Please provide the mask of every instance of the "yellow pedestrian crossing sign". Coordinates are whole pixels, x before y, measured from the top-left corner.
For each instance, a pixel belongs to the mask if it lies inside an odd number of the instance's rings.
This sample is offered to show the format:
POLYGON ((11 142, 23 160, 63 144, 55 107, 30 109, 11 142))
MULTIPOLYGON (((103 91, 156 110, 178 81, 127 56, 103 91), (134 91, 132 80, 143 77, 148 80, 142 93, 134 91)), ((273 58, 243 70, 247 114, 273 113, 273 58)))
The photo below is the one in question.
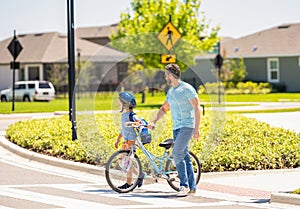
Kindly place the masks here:
POLYGON ((175 26, 170 22, 168 22, 164 27, 160 33, 159 33, 157 37, 163 45, 169 52, 173 47, 178 41, 179 41, 182 36, 181 34, 175 26))
POLYGON ((161 54, 161 63, 163 64, 176 63, 176 54, 161 54))

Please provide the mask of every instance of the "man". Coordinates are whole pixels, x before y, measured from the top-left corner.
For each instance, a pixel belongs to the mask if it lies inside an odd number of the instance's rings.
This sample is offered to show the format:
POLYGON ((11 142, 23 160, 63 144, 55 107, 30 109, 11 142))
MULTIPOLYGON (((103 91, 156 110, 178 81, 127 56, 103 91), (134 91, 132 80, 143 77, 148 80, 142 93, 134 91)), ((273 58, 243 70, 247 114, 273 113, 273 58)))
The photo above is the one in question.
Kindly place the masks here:
POLYGON ((179 66, 175 64, 168 64, 165 68, 165 78, 167 83, 170 87, 167 94, 166 100, 159 110, 155 118, 152 122, 154 124, 165 115, 168 110, 171 110, 173 125, 173 129, 174 145, 172 153, 176 166, 180 180, 180 187, 177 196, 185 196, 189 193, 196 193, 196 185, 194 176, 194 172, 190 158, 188 148, 188 144, 193 135, 194 139, 199 139, 200 109, 198 95, 194 88, 189 84, 180 80, 180 76, 181 74, 179 66))

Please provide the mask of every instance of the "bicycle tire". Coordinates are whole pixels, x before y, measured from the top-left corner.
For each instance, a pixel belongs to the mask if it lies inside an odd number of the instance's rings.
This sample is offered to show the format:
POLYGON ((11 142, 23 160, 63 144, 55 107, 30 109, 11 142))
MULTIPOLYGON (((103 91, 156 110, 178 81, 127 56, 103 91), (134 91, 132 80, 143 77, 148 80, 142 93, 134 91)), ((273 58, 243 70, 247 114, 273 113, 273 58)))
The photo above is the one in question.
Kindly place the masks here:
MULTIPOLYGON (((176 166, 173 160, 168 160, 166 164, 165 172, 168 174, 166 174, 169 178, 167 181, 168 183, 174 190, 179 191, 180 185, 180 181, 177 173, 176 166)), ((196 155, 191 152, 189 152, 191 160, 193 165, 195 176, 196 185, 199 183, 201 175, 201 164, 196 155)))
POLYGON ((109 186, 115 191, 119 193, 127 193, 135 189, 139 182, 142 178, 142 168, 141 163, 137 155, 135 153, 133 158, 129 156, 130 152, 129 150, 119 150, 111 155, 111 156, 107 162, 106 166, 105 173, 106 180, 109 186), (119 188, 127 182, 128 175, 132 175, 132 184, 130 187, 126 188, 119 188))

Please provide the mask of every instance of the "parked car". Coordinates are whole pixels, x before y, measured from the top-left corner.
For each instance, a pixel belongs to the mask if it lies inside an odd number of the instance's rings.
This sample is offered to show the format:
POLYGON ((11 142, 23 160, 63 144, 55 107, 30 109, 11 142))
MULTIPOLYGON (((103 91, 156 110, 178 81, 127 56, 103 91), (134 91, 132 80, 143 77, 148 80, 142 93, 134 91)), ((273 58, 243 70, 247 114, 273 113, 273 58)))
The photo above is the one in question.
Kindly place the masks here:
MULTIPOLYGON (((55 91, 54 87, 51 82, 45 81, 19 81, 15 83, 15 101, 50 101, 54 99, 55 97, 55 91)), ((5 89, 1 91, 1 100, 2 102, 11 101, 12 99, 12 95, 13 91, 12 88, 8 88, 10 89, 5 89)))

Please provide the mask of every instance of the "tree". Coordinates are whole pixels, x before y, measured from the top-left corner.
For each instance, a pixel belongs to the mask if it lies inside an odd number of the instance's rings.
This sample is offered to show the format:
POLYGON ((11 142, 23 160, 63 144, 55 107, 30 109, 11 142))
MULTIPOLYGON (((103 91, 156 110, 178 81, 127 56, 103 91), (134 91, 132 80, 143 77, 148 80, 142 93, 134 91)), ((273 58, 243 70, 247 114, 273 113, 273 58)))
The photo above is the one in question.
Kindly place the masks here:
POLYGON ((242 58, 238 58, 240 59, 226 59, 222 68, 221 72, 221 80, 224 81, 231 81, 236 84, 244 80, 247 74, 246 69, 246 67, 244 63, 244 59, 242 58))
MULTIPOLYGON (((89 86, 90 80, 94 79, 95 76, 91 74, 89 69, 93 67, 92 63, 88 61, 81 61, 80 63, 76 62, 75 72, 76 76, 76 83, 77 93, 83 92, 87 91, 89 86), (79 71, 80 68, 80 73, 79 71)), ((51 81, 57 90, 59 92, 66 93, 68 89, 68 65, 66 64, 54 64, 51 71, 48 76, 49 77, 49 81, 51 81)))
POLYGON ((246 67, 244 63, 244 59, 242 58, 240 58, 235 60, 233 59, 230 61, 231 65, 230 69, 233 74, 233 76, 231 80, 235 83, 236 83, 240 82, 244 80, 247 74, 246 69, 246 67))
POLYGON ((68 72, 68 68, 67 64, 54 64, 52 69, 48 76, 49 78, 49 82, 50 80, 55 87, 57 92, 61 92, 66 93, 67 91, 68 72))
POLYGON ((135 60, 142 60, 146 68, 162 69, 164 67, 160 62, 160 55, 170 53, 177 55, 177 62, 183 71, 188 67, 195 64, 195 56, 211 49, 217 41, 217 33, 220 27, 210 28, 206 22, 206 18, 203 12, 200 12, 200 8, 201 0, 186 0, 182 1, 178 0, 133 0, 131 4, 131 10, 127 9, 127 11, 121 14, 121 18, 117 33, 111 35, 111 45, 115 48, 127 52, 134 57, 135 60), (169 20, 170 14, 172 23, 179 31, 182 35, 182 37, 178 43, 174 46, 170 52, 166 50, 157 38, 157 36, 170 19, 169 20))

